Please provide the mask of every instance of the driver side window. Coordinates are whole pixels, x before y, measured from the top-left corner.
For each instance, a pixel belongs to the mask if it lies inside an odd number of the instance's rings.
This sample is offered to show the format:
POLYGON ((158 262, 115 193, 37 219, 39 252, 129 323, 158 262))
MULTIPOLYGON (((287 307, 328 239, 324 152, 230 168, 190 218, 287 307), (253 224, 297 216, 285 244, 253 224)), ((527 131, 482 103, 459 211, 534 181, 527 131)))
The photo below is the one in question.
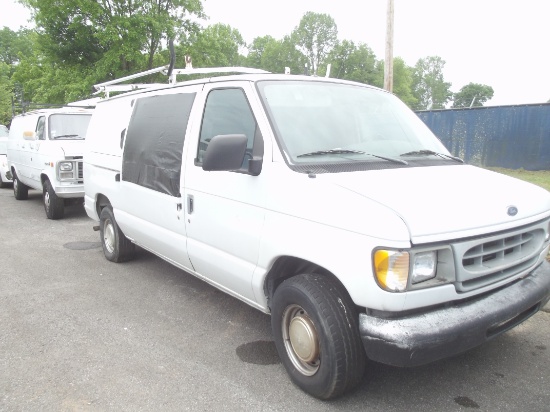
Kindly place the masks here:
POLYGON ((200 165, 210 141, 214 136, 232 134, 244 134, 247 138, 247 152, 241 170, 248 171, 248 161, 253 156, 255 140, 255 137, 261 140, 258 127, 247 100, 243 89, 218 89, 210 92, 207 99, 201 127, 200 138, 197 156, 195 164, 200 165))

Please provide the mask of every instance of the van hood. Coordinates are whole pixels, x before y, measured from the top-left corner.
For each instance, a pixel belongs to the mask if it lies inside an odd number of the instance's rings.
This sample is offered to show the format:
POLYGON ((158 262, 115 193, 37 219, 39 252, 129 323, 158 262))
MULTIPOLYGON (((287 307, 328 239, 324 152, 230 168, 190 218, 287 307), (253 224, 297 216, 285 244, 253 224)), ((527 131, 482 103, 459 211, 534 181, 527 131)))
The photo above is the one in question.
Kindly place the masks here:
POLYGON ((83 156, 85 140, 59 140, 57 141, 53 140, 52 142, 64 152, 65 157, 83 156))
POLYGON ((378 203, 392 210, 401 218, 408 228, 413 243, 422 243, 464 236, 472 236, 486 232, 489 227, 493 230, 502 230, 542 218, 550 215, 550 192, 532 184, 494 172, 468 165, 449 166, 418 167, 407 169, 391 169, 363 172, 328 174, 323 175, 335 185, 378 203))

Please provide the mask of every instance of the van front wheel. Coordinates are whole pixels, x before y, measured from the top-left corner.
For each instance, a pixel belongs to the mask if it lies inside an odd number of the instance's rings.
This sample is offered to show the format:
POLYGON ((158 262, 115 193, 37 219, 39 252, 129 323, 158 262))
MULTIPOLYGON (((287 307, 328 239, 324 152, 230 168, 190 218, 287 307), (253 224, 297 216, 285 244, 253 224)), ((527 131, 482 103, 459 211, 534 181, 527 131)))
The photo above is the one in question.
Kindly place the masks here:
POLYGON ((55 192, 49 180, 45 180, 43 188, 43 198, 45 211, 48 218, 54 220, 63 218, 64 214, 64 203, 63 199, 58 197, 55 192))
POLYGON ((28 187, 19 181, 17 174, 14 173, 13 178, 13 186, 14 196, 16 200, 24 200, 28 199, 28 187))
POLYGON ((273 297, 271 319, 274 338, 279 355, 292 381, 304 391, 320 399, 332 399, 352 390, 362 381, 365 366, 366 357, 359 333, 357 312, 346 292, 338 285, 326 276, 315 274, 303 274, 285 280, 276 290, 273 297))
POLYGON ((130 260, 133 258, 135 250, 135 246, 121 231, 116 222, 112 209, 108 205, 101 210, 100 217, 100 235, 104 254, 107 260, 114 262, 122 262, 130 260))

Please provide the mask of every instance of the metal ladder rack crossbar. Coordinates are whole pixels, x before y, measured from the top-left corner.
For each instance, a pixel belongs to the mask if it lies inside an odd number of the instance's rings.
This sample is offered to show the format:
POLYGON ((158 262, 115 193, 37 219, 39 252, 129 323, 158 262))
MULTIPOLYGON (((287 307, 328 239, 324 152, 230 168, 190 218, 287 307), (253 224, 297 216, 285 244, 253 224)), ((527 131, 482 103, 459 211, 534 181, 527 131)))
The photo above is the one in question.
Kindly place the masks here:
POLYGON ((110 92, 126 92, 141 89, 160 87, 167 85, 165 84, 154 83, 150 84, 143 83, 137 84, 119 84, 123 82, 156 73, 160 73, 169 76, 169 85, 176 84, 176 76, 179 75, 205 74, 226 73, 251 74, 263 74, 271 72, 260 69, 241 67, 222 67, 200 68, 173 69, 169 75, 169 66, 164 66, 153 69, 105 82, 96 84, 92 87, 96 90, 93 95, 104 92, 108 98, 110 92))

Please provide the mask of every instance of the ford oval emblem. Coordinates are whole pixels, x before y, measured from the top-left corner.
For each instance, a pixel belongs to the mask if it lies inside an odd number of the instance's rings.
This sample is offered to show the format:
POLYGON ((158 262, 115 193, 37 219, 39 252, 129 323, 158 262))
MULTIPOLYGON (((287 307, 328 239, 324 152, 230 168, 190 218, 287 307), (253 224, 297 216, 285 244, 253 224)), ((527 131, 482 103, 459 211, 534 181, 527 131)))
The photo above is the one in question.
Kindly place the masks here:
POLYGON ((517 207, 513 206, 509 206, 507 212, 507 213, 509 216, 513 216, 517 215, 518 211, 517 207))

